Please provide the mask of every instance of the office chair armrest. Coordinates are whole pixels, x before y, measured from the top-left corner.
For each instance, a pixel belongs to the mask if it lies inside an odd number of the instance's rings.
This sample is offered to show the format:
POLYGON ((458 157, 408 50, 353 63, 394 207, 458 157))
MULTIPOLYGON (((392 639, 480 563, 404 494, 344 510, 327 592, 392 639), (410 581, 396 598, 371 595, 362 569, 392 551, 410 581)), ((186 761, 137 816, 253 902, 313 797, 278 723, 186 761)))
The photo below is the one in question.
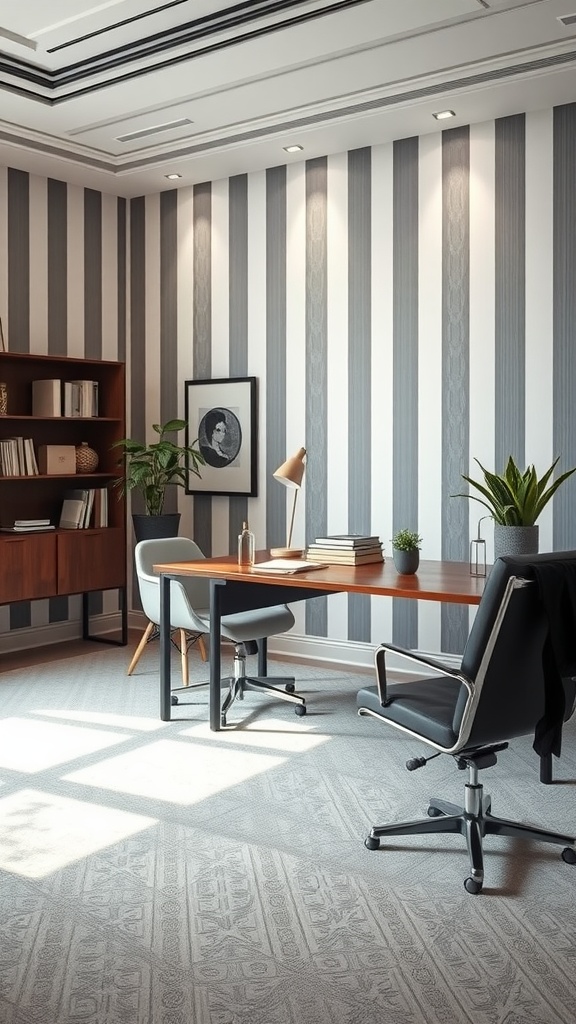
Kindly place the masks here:
POLYGON ((470 690, 470 681, 459 671, 440 662, 389 643, 382 642, 376 650, 375 655, 375 661, 377 685, 381 705, 386 706, 391 702, 387 695, 387 683, 385 657, 387 652, 393 653, 432 669, 442 675, 446 675, 459 680, 470 690))

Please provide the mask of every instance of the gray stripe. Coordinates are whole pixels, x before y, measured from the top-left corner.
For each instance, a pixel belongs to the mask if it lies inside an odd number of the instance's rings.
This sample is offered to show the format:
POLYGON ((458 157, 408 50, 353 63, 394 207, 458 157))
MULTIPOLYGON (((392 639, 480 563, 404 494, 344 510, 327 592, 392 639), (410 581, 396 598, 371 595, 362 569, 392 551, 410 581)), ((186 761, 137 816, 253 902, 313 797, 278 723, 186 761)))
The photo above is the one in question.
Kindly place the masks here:
POLYGON ((117 292, 118 296, 117 321, 118 340, 117 351, 117 360, 125 362, 127 357, 126 333, 127 323, 126 315, 127 311, 127 201, 123 198, 118 198, 117 203, 117 292))
MULTIPOLYGON (((130 202, 130 334, 131 368, 130 376, 131 420, 128 435, 138 440, 145 440, 147 427, 146 420, 146 327, 145 306, 146 284, 145 236, 146 218, 145 202, 143 197, 138 197, 130 202)), ((138 491, 133 491, 132 510, 140 515, 145 511, 143 500, 138 491)))
MULTIPOLYGON (((169 190, 160 194, 160 243, 159 262, 160 284, 160 350, 162 354, 160 372, 160 413, 161 423, 177 417, 178 405, 177 332, 177 247, 178 243, 177 206, 177 190, 169 190)), ((178 495, 176 486, 169 486, 166 491, 164 513, 175 513, 178 509, 178 495)), ((184 443, 184 432, 171 438, 177 443, 184 443)))
POLYGON ((10 631, 23 628, 29 628, 31 625, 31 601, 23 601, 10 604, 9 612, 9 624, 10 631))
MULTIPOLYGON (((349 153, 348 158, 348 392, 349 415, 348 430, 348 529, 352 532, 371 534, 371 436, 371 215, 371 149, 363 148, 349 153)), ((368 595, 351 595, 348 600, 348 634, 350 640, 368 642, 371 638, 370 599, 368 595)))
MULTIPOLYGON (((306 200, 306 424, 305 428, 307 455, 306 482, 306 515, 305 534, 308 542, 327 532, 328 523, 327 500, 327 304, 327 158, 307 161, 305 176, 306 200)), ((327 637, 327 598, 318 598, 305 603, 306 634, 327 637)))
POLYGON ((30 271, 29 264, 30 246, 29 175, 25 172, 9 168, 7 178, 7 195, 8 217, 7 227, 8 255, 8 310, 9 318, 6 328, 10 351, 15 352, 30 352, 30 271))
MULTIPOLYGON (((211 375, 211 347, 212 343, 211 328, 212 320, 211 297, 211 244, 212 222, 211 183, 202 183, 194 186, 193 226, 193 379, 209 379, 211 375)), ((212 552, 212 500, 209 496, 195 495, 193 516, 194 530, 194 538, 206 556, 210 556, 212 552)))
MULTIPOLYGON (((405 528, 418 530, 418 406, 417 397, 418 361, 418 138, 409 138, 393 144, 393 454, 393 532, 405 528)), ((393 640, 402 646, 417 647, 417 606, 415 602, 393 599, 393 640)))
POLYGON ((102 196, 100 192, 90 189, 84 189, 84 319, 85 357, 98 359, 102 358, 102 196))
MULTIPOLYGON (((442 445, 442 558, 450 560, 468 560, 469 510, 467 500, 449 498, 463 489, 461 474, 469 470, 469 181, 470 174, 469 128, 465 126, 444 132, 442 136, 442 445)), ((462 653, 468 633, 468 613, 466 607, 444 603, 441 608, 441 649, 445 652, 462 653)))
POLYGON ((273 480, 272 474, 287 458, 286 445, 286 166, 280 166, 266 171, 266 303, 266 421, 264 442, 266 447, 266 502, 267 544, 273 546, 286 544, 286 492, 284 487, 273 480))
MULTIPOLYGON (((63 182, 48 178, 47 185, 47 225, 48 297, 48 351, 50 355, 67 355, 68 347, 68 319, 67 304, 68 282, 68 253, 67 230, 68 224, 67 185, 63 182)), ((49 623, 66 621, 69 617, 69 603, 67 597, 55 597, 49 599, 48 610, 48 619, 49 623)))
MULTIPOLYGON (((576 465, 576 406, 574 400, 576 388, 576 348, 574 340, 574 326, 576 322, 576 242, 574 232, 576 220, 576 198, 574 184, 576 180, 576 103, 554 109, 553 134, 554 175, 553 180, 553 292, 553 431, 554 455, 561 455, 558 471, 564 471, 576 465)), ((576 549, 576 483, 573 476, 559 490, 553 500, 553 546, 555 550, 576 549)))
MULTIPOLYGON (((230 177, 229 184, 229 360, 230 376, 244 377, 248 375, 248 176, 243 174, 230 177)), ((229 550, 234 553, 242 522, 248 518, 248 499, 244 497, 229 496, 229 550)), ((264 546, 265 538, 256 538, 257 546, 264 546)))
POLYGON ((511 453, 522 468, 525 460, 525 114, 495 120, 495 471, 502 472, 511 453))
POLYGON ((67 187, 65 183, 54 179, 47 179, 47 221, 48 309, 48 351, 50 355, 67 355, 68 324, 67 303, 67 228, 68 224, 67 187))
MULTIPOLYGON (((84 349, 86 358, 102 359, 102 193, 91 189, 84 189, 84 349)), ((103 610, 103 598, 101 592, 92 592, 89 597, 89 615, 101 615, 103 610)))

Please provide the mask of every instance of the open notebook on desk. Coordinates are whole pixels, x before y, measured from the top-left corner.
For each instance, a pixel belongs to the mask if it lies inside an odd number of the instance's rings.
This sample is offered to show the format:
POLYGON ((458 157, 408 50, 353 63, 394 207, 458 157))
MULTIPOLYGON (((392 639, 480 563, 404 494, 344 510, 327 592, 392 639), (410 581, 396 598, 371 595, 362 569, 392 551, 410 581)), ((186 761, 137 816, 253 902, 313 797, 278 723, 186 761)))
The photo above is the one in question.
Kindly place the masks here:
POLYGON ((326 568, 329 563, 320 563, 304 561, 296 559, 273 559, 259 563, 255 563, 252 567, 256 572, 283 574, 292 574, 326 568))

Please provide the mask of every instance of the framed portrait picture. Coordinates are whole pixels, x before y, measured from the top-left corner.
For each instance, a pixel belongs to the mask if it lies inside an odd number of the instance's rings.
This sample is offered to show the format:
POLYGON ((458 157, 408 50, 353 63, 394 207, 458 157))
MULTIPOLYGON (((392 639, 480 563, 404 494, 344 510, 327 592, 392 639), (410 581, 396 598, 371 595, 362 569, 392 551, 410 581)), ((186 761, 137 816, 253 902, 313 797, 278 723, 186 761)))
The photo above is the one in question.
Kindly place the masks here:
POLYGON ((243 377, 185 381, 186 445, 197 445, 205 460, 200 478, 191 472, 187 473, 186 493, 253 497, 257 495, 257 432, 256 377, 243 377))

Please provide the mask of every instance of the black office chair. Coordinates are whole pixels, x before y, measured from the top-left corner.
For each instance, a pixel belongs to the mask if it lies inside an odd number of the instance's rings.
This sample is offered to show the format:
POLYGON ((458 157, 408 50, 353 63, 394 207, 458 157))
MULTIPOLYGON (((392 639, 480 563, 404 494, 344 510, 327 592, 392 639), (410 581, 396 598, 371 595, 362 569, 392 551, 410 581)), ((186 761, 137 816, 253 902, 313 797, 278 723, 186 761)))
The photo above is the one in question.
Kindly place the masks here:
MULTIPOLYGON (((483 837, 490 833, 563 845, 562 857, 567 863, 576 864, 576 838, 496 817, 491 812, 491 799, 478 781, 478 770, 497 764, 497 755, 514 737, 535 734, 535 749, 546 756, 560 751, 561 729, 566 710, 563 678, 574 676, 575 666, 558 664, 559 638, 549 626, 550 604, 556 608, 555 620, 563 629, 561 640, 576 658, 576 551, 550 554, 499 558, 490 573, 464 653, 459 671, 390 644, 381 644, 375 654, 377 686, 361 690, 356 697, 360 715, 371 715, 430 745, 439 753, 452 754, 459 769, 469 769, 463 807, 432 797, 425 819, 373 827, 365 843, 368 849, 378 849, 381 840, 393 836, 428 833, 459 833, 466 837, 472 872, 463 882, 468 893, 480 893, 483 883, 483 837), (402 655, 437 673, 408 683, 387 684, 385 660, 387 651, 402 655)), ((430 757, 407 761, 409 771, 424 765, 430 757)))

